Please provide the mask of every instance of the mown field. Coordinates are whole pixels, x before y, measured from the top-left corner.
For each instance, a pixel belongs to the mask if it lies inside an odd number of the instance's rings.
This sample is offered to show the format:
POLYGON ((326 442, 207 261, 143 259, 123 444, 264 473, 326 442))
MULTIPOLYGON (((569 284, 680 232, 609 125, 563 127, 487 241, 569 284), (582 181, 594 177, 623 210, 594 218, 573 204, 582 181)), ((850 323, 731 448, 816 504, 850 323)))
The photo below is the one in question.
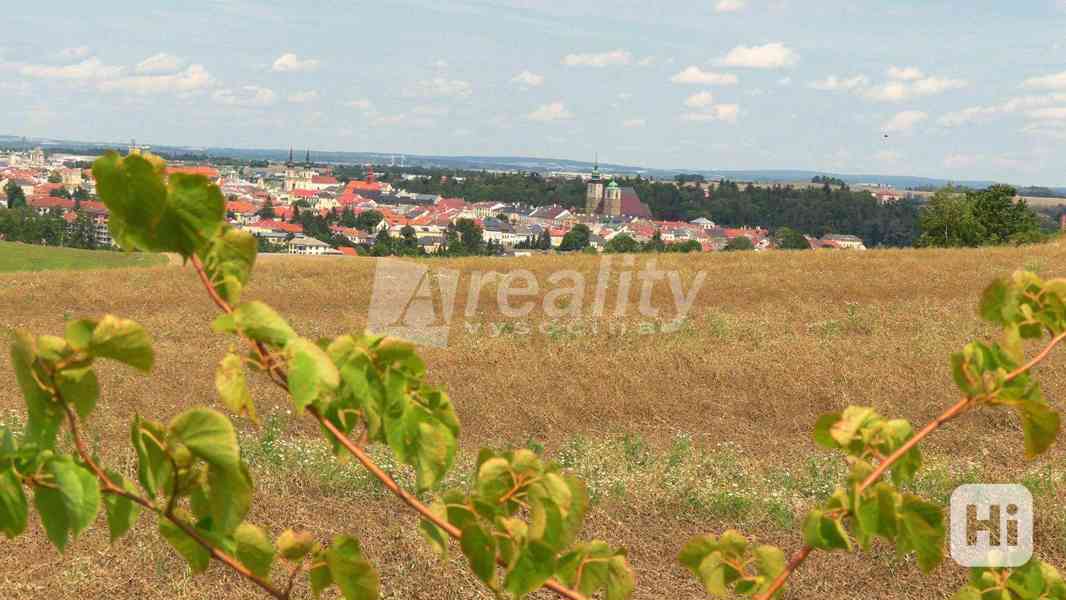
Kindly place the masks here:
MULTIPOLYGON (((1066 248, 1061 243, 1031 248, 952 251, 919 250, 658 256, 658 268, 677 271, 686 285, 700 271, 707 279, 677 332, 644 334, 635 315, 583 319, 581 328, 525 335, 521 326, 475 329, 455 323, 448 347, 424 350, 432 378, 448 388, 463 424, 462 455, 452 482, 465 481, 480 446, 528 446, 574 470, 589 482, 594 502, 584 536, 628 546, 641 600, 702 598, 700 591, 673 558, 689 535, 735 527, 791 551, 802 543, 794 522, 814 503, 828 495, 844 470, 839 457, 812 444, 809 431, 820 414, 858 403, 921 425, 957 399, 947 356, 970 339, 991 333, 975 316, 976 297, 991 278, 1025 267, 1047 276, 1066 276, 1066 248)), ((128 446, 129 420, 137 412, 164 419, 193 404, 216 404, 213 369, 231 342, 208 329, 215 310, 189 269, 166 267, 85 272, 0 274, 0 325, 59 334, 65 318, 111 312, 139 320, 154 334, 158 365, 150 379, 111 365, 101 367, 102 399, 91 423, 92 439, 106 464, 132 471, 134 454, 128 446)), ((253 385, 264 422, 258 429, 239 419, 242 447, 258 487, 251 518, 276 533, 287 527, 303 527, 326 539, 341 531, 357 535, 382 572, 384 597, 395 599, 491 598, 467 575, 457 548, 449 565, 438 563, 415 529, 416 520, 355 466, 334 462, 311 422, 292 416, 281 395, 263 381, 253 385)), ((0 597, 27 599, 144 598, 233 600, 258 596, 256 590, 214 565, 206 576, 192 577, 144 518, 131 536, 109 546, 104 521, 60 556, 48 545, 38 524, 18 540, 1 542, 0 597)), ((1062 444, 1037 462, 1024 461, 1020 428, 1007 413, 982 412, 966 416, 930 438, 918 492, 945 502, 952 489, 962 482, 1025 482, 1037 497, 1037 550, 1053 563, 1066 567, 1066 488, 1062 444)), ((365 327, 374 273, 373 261, 273 257, 259 265, 248 295, 272 303, 307 337, 330 336, 365 327)), ((920 576, 911 559, 897 559, 888 547, 877 545, 869 555, 815 554, 795 577, 788 598, 848 598, 921 599, 947 597, 965 577, 965 570, 946 563, 931 577, 920 576)), ((542 282, 559 269, 577 269, 593 286, 600 259, 582 256, 432 261, 423 264, 469 271, 528 269, 542 282)), ((18 427, 21 403, 6 354, 0 360, 0 421, 18 427)), ((1060 353, 1038 371, 1048 397, 1060 406, 1066 395, 1065 358, 1060 353)), ((474 323, 506 323, 495 307, 496 288, 483 287, 474 323)), ((668 285, 658 284, 650 298, 655 306, 673 305, 668 285)), ((464 314, 468 296, 460 292, 455 314, 464 314)), ((629 293, 635 304, 641 287, 635 281, 629 293)), ((385 465, 407 478, 379 452, 385 465)))
POLYGON ((11 272, 60 270, 92 270, 112 268, 148 267, 165 264, 166 260, 165 256, 139 253, 133 254, 100 250, 90 250, 42 246, 11 242, 0 242, 0 273, 11 272))

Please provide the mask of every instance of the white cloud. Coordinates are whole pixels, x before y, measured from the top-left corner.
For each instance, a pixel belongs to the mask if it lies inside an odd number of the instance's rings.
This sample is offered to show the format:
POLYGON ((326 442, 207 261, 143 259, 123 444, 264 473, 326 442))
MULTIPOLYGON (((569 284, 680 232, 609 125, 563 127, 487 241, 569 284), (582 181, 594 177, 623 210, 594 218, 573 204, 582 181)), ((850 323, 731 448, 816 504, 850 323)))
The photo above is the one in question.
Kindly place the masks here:
POLYGON ((472 94, 472 89, 469 83, 465 81, 456 79, 449 79, 442 76, 438 76, 430 79, 418 82, 415 87, 405 91, 404 95, 410 97, 425 97, 429 98, 438 97, 450 97, 454 98, 467 97, 472 94))
POLYGON ((792 78, 790 77, 784 77, 780 79, 779 79, 777 83, 782 86, 788 86, 792 84, 792 78))
POLYGON ((869 78, 861 74, 846 78, 839 77, 835 75, 830 75, 825 79, 807 84, 813 89, 825 91, 847 91, 867 86, 869 83, 869 78))
POLYGON ((925 112, 914 110, 910 110, 897 113, 887 122, 883 126, 884 132, 909 132, 919 123, 927 119, 929 115, 925 112))
POLYGON ((520 73, 511 79, 511 82, 526 87, 538 87, 544 83, 544 78, 542 75, 536 74, 528 70, 525 70, 520 73))
POLYGON ((736 123, 739 116, 739 105, 735 104, 711 105, 702 110, 683 113, 681 119, 687 121, 699 122, 716 121, 720 121, 732 123, 736 123))
POLYGON ((320 65, 320 60, 311 58, 301 59, 294 53, 285 53, 275 60, 272 67, 273 71, 278 72, 308 72, 317 70, 320 65))
POLYGON ((862 91, 863 96, 871 100, 889 102, 899 102, 925 96, 937 95, 948 91, 964 87, 969 84, 964 80, 930 76, 926 76, 915 68, 900 69, 892 66, 889 70, 889 76, 893 80, 880 85, 867 88, 862 91))
POLYGON ((643 128, 646 124, 646 119, 636 118, 634 119, 629 119, 622 122, 622 127, 627 128, 643 128))
POLYGON ((1035 120, 1052 121, 1066 121, 1066 107, 1053 107, 1051 108, 1046 108, 1033 110, 1028 112, 1027 116, 1035 120))
POLYGON ((369 99, 363 98, 362 99, 358 99, 347 102, 345 105, 351 108, 355 108, 364 111, 369 111, 373 109, 373 103, 369 99))
POLYGON ((736 12, 743 9, 746 5, 746 0, 720 0, 715 6, 715 12, 720 13, 736 12))
POLYGON ((77 80, 110 79, 119 76, 122 71, 121 67, 103 64, 96 56, 77 63, 63 66, 35 65, 31 64, 21 66, 19 72, 25 76, 47 79, 77 80))
POLYGON ((639 60, 636 64, 641 67, 647 67, 654 66, 656 62, 656 58, 653 56, 648 56, 639 60))
POLYGON ((287 98, 288 102, 293 103, 308 103, 319 99, 320 95, 317 90, 309 90, 305 91, 297 92, 290 94, 287 98))
POLYGON ((632 57, 631 53, 625 50, 619 49, 611 51, 599 53, 581 53, 569 54, 564 57, 562 62, 565 66, 576 67, 604 67, 618 65, 629 65, 632 61, 632 57))
POLYGON ((774 42, 759 46, 738 46, 734 48, 722 58, 717 61, 718 64, 725 66, 764 69, 776 69, 794 65, 799 58, 796 52, 779 42, 774 42))
POLYGON ((202 65, 194 64, 179 72, 165 75, 142 75, 126 76, 101 82, 98 87, 104 91, 124 92, 142 95, 170 93, 188 93, 210 87, 216 83, 209 73, 202 65))
POLYGON ((674 83, 681 84, 718 85, 734 85, 738 83, 738 79, 736 75, 730 74, 726 74, 704 71, 696 66, 689 66, 672 77, 670 81, 674 83))
POLYGON ((1021 96, 1011 98, 999 105, 969 107, 958 111, 946 114, 938 120, 939 124, 946 127, 958 127, 972 122, 997 116, 1017 113, 1023 111, 1047 107, 1066 102, 1066 93, 1059 93, 1055 94, 1021 96))
POLYGON ((903 67, 891 66, 888 70, 888 76, 892 79, 907 81, 912 81, 922 79, 924 76, 923 72, 919 69, 915 67, 903 67))
POLYGON ((178 57, 165 53, 158 53, 142 61, 135 67, 135 71, 142 74, 171 73, 181 68, 182 62, 178 57))
POLYGON ((691 108, 704 108, 713 105, 713 94, 708 91, 704 91, 693 94, 686 99, 685 105, 691 108))
POLYGON ((90 49, 85 46, 66 48, 59 52, 59 57, 68 60, 80 60, 90 55, 90 49))
POLYGON ((1066 71, 1060 73, 1026 79, 1023 85, 1028 88, 1035 89, 1062 90, 1066 90, 1066 71))
POLYGON ((236 90, 226 89, 217 90, 212 96, 213 100, 220 104, 232 106, 251 107, 263 107, 273 105, 276 101, 276 93, 271 89, 253 85, 247 85, 236 90))
POLYGON ((562 102, 559 101, 541 106, 527 115, 528 120, 546 122, 560 120, 564 120, 573 118, 573 114, 568 110, 562 102))

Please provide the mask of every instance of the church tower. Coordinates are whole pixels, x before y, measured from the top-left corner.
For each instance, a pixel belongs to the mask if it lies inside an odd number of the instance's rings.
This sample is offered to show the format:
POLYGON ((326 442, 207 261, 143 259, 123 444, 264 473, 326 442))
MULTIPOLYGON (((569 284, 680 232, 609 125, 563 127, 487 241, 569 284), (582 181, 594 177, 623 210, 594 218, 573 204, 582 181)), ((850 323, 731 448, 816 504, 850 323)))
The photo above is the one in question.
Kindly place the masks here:
POLYGON ((607 186, 603 212, 612 216, 620 216, 622 212, 622 191, 617 182, 611 181, 607 186))
POLYGON ((599 172, 597 159, 591 177, 587 185, 586 200, 586 214, 592 215, 598 212, 604 193, 604 185, 599 172))
POLYGON ((295 189, 296 179, 295 163, 293 156, 293 149, 291 146, 288 160, 285 164, 285 180, 283 188, 283 191, 289 192, 295 189))

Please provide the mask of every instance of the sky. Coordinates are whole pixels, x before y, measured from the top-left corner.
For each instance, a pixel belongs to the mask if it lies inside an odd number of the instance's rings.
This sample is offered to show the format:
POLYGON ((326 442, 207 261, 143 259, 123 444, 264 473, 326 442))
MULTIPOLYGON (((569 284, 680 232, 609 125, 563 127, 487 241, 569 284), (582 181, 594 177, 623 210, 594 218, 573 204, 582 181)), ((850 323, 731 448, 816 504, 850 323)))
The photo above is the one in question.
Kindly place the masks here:
POLYGON ((358 1, 174 0, 93 2, 54 0, 8 10, 0 46, 0 134, 201 147, 284 148, 405 154, 526 156, 601 161, 646 167, 690 169, 798 169, 851 174, 916 175, 959 180, 986 179, 1066 187, 1066 0, 871 1, 855 0, 412 0, 358 1))

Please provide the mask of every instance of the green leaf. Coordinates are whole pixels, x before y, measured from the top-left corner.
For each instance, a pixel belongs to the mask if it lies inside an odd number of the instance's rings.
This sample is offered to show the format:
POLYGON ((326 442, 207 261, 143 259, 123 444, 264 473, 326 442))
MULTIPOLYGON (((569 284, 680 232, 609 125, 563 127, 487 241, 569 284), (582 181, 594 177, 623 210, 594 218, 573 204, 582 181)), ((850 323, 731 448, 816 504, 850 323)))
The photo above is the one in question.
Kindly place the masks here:
POLYGON ((229 409, 238 414, 246 413, 253 422, 257 421, 254 404, 248 388, 243 363, 241 356, 231 351, 221 361, 216 372, 215 382, 216 388, 223 402, 229 409))
POLYGON ((226 225, 221 234, 213 238, 199 253, 208 277, 221 297, 231 304, 236 304, 239 300, 243 288, 248 281, 256 258, 257 248, 256 238, 248 232, 226 225))
POLYGON ((336 390, 340 382, 340 374, 327 353, 311 341, 303 338, 293 338, 285 345, 285 355, 289 367, 288 378, 290 391, 296 410, 301 412, 321 397, 336 390))
POLYGON ((316 556, 312 566, 308 573, 311 588, 314 598, 319 598, 322 591, 334 584, 329 567, 322 556, 316 556))
POLYGON ((843 412, 839 421, 832 425, 828 431, 829 436, 841 446, 847 447, 862 427, 867 423, 869 419, 875 416, 873 409, 867 407, 849 406, 843 412))
POLYGON ((1038 385, 1034 384, 1028 391, 1021 404, 1017 408, 1022 424, 1027 458, 1033 458, 1047 450, 1055 442, 1060 426, 1060 416, 1056 410, 1048 405, 1038 385))
POLYGON ((541 587, 552 575, 555 571, 556 563, 554 551, 546 545, 536 540, 531 540, 520 551, 504 582, 505 589, 516 597, 521 597, 541 587))
POLYGON ((97 321, 88 319, 69 321, 65 329, 65 338, 70 347, 78 351, 87 353, 90 348, 93 333, 97 325, 97 321))
POLYGON ((460 539, 460 544, 462 551, 469 561, 472 570, 479 579, 493 589, 497 588, 496 573, 496 555, 497 551, 495 538, 476 523, 471 523, 462 529, 462 535, 460 539))
POLYGON ((477 488, 480 498, 486 502, 495 505, 514 487, 515 482, 511 470, 510 463, 503 457, 494 457, 482 463, 478 471, 477 480, 477 488))
POLYGON ((234 532, 233 536, 236 543, 236 557, 254 574, 265 579, 269 576, 275 553, 274 548, 265 532, 257 526, 247 523, 242 523, 234 532))
POLYGON ((627 561, 623 555, 618 554, 608 560, 608 568, 605 600, 625 600, 631 597, 635 589, 635 576, 627 561))
POLYGON ((17 381, 26 403, 28 416, 24 434, 26 443, 34 444, 40 451, 55 448, 55 440, 63 415, 61 408, 54 400, 51 393, 42 388, 38 380, 43 380, 44 374, 36 365, 35 346, 34 339, 22 332, 16 332, 11 348, 11 355, 17 381))
POLYGON ((230 472, 237 471, 239 464, 239 448, 235 431, 229 419, 220 413, 209 408, 197 407, 189 410, 175 417, 170 423, 168 437, 183 444, 197 457, 214 466, 230 472))
POLYGON ((7 538, 11 539, 21 534, 27 528, 27 501, 22 488, 21 482, 13 467, 10 466, 0 472, 0 530, 7 538))
POLYGON ((824 550, 832 550, 839 549, 851 551, 851 542, 840 518, 832 518, 819 509, 814 509, 809 512, 804 524, 804 534, 806 543, 812 547, 824 550))
MULTIPOLYGON (((446 559, 448 550, 449 542, 448 536, 446 532, 428 519, 421 519, 419 525, 419 531, 422 535, 432 547, 435 553, 442 559, 446 559)), ((446 506, 441 502, 435 500, 429 507, 433 514, 446 523, 448 520, 448 512, 446 506)))
POLYGON ((242 463, 235 469, 221 467, 213 464, 208 467, 208 502, 214 530, 225 535, 232 533, 244 519, 251 507, 252 489, 252 481, 246 464, 242 463))
POLYGON ((373 567, 364 557, 358 541, 348 536, 337 536, 324 554, 332 580, 337 586, 346 600, 376 600, 379 595, 379 579, 376 571, 373 567))
POLYGON ((831 428, 841 419, 841 413, 837 412, 822 415, 817 420, 814 428, 813 437, 816 443, 826 448, 835 449, 839 448, 840 446, 830 433, 831 428))
POLYGON ((172 465, 165 449, 167 434, 162 424, 149 420, 145 420, 136 414, 131 429, 131 442, 138 454, 138 479, 151 498, 155 498, 159 493, 166 493, 172 474, 172 465))
POLYGON ((708 555, 719 550, 717 537, 712 534, 705 534, 690 539, 685 545, 679 555, 678 560, 694 574, 698 575, 701 564, 708 555))
POLYGON ((904 494, 899 511, 901 534, 907 539, 907 546, 915 551, 919 568, 925 573, 931 572, 942 561, 945 536, 945 530, 942 511, 939 507, 914 495, 904 494))
POLYGON ((154 361, 154 354, 151 340, 147 333, 140 325, 133 321, 119 318, 112 315, 106 315, 99 321, 94 330, 89 345, 89 351, 93 356, 117 360, 145 372, 151 371, 154 361))
POLYGON ((69 456, 55 457, 45 465, 43 472, 52 477, 47 486, 37 486, 35 493, 35 501, 50 540, 61 551, 65 549, 68 539, 76 537, 94 521, 99 510, 100 500, 99 482, 91 472, 75 463, 69 456))
MULTIPOLYGON (((141 506, 126 497, 115 494, 106 494, 103 498, 109 527, 110 539, 112 543, 116 541, 126 534, 139 517, 141 506)), ((109 470, 107 474, 110 480, 118 485, 128 492, 136 494, 137 490, 134 484, 119 474, 109 470)))
POLYGON ((219 188, 208 181, 205 176, 176 173, 168 176, 167 206, 158 227, 158 240, 163 249, 178 252, 184 257, 188 257, 196 253, 218 234, 224 222, 225 212, 225 201, 219 188))
POLYGON ((193 574, 199 574, 206 570, 210 560, 210 552, 193 538, 186 534, 182 529, 161 514, 159 520, 159 530, 161 535, 188 563, 193 574))
POLYGON ((215 325, 216 330, 223 329, 231 325, 234 331, 238 331, 252 339, 277 347, 283 347, 292 339, 296 337, 296 333, 280 315, 266 304, 256 301, 242 303, 237 306, 232 314, 231 324, 216 320, 215 325))
POLYGON ((89 366, 77 369, 67 369, 59 372, 56 376, 56 384, 63 399, 68 403, 72 403, 79 417, 83 419, 87 418, 95 407, 99 396, 99 386, 96 375, 89 366))
POLYGON ((276 544, 279 552, 283 558, 292 561, 297 561, 301 560, 311 552, 315 545, 314 537, 308 532, 304 531, 298 532, 288 529, 283 532, 277 539, 276 544))
POLYGON ((784 571, 787 560, 784 554, 779 548, 768 545, 761 545, 752 550, 756 560, 755 563, 759 573, 771 581, 784 571))
POLYGON ((166 165, 157 156, 133 154, 123 158, 114 152, 109 152, 94 162, 92 171, 98 194, 109 210, 109 223, 114 240, 127 250, 140 249, 149 251, 161 249, 156 239, 158 225, 167 204, 167 191, 163 179, 166 165))
POLYGON ((982 318, 993 323, 1002 324, 1006 322, 1004 315, 1004 310, 1008 303, 1011 293, 1010 283, 1005 278, 997 278, 986 288, 982 294, 979 306, 979 313, 982 318))

